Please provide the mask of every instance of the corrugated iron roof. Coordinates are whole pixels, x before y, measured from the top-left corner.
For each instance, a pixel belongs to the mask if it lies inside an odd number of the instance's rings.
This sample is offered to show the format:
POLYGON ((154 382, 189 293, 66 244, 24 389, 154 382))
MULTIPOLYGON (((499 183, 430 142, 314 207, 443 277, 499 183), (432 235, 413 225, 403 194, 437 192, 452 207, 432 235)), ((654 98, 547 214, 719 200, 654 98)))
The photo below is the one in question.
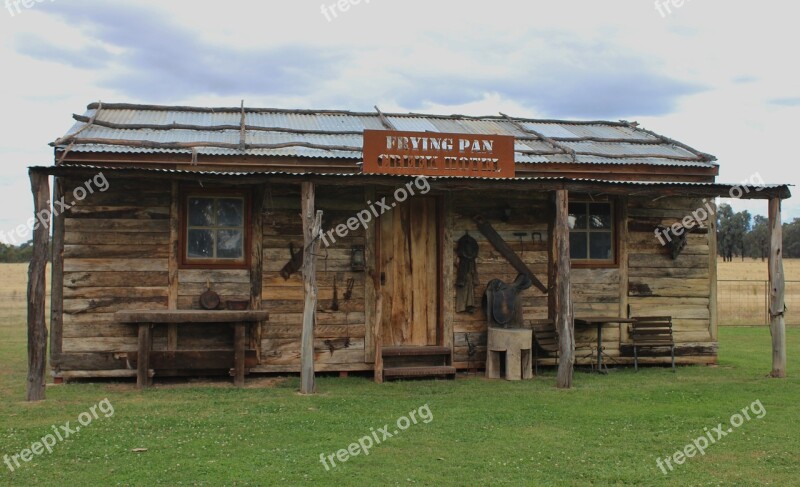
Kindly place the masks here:
POLYGON ((478 117, 458 115, 389 114, 320 110, 296 110, 237 107, 212 108, 92 103, 83 115, 74 115, 76 122, 63 137, 52 143, 58 151, 124 153, 173 153, 210 155, 321 158, 361 161, 362 134, 365 129, 387 129, 458 133, 510 135, 516 137, 516 162, 523 164, 552 163, 627 164, 687 167, 715 167, 715 158, 671 139, 641 129, 633 122, 533 120, 502 115, 478 117), (244 147, 240 147, 242 115, 244 115, 244 147), (176 148, 164 147, 170 144, 180 145, 176 148))
MULTIPOLYGON (((354 173, 303 172, 281 171, 221 171, 131 167, 113 167, 84 164, 68 164, 68 165, 44 167, 38 166, 29 169, 50 174, 68 173, 74 171, 137 173, 154 173, 178 175, 208 176, 213 177, 283 176, 303 178, 312 176, 335 179, 340 178, 349 178, 378 179, 389 178, 406 179, 416 177, 424 177, 431 180, 463 180, 467 179, 499 182, 495 178, 472 176, 442 176, 386 175, 354 173)), ((746 185, 739 183, 664 181, 626 181, 590 178, 572 178, 561 176, 526 176, 513 178, 515 182, 540 182, 590 184, 602 185, 615 187, 646 188, 701 188, 711 192, 717 192, 721 196, 735 188, 748 189, 743 197, 765 199, 772 197, 778 192, 781 198, 788 198, 792 195, 789 189, 794 185, 780 184, 746 185)))

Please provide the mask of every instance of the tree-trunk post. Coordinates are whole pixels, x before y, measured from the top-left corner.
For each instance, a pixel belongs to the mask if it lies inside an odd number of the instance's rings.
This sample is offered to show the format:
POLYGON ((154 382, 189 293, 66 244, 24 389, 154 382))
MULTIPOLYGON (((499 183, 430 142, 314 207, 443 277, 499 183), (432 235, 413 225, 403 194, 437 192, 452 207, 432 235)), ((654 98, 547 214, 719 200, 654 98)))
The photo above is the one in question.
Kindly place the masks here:
POLYGON ((314 355, 314 330, 317 302, 316 267, 316 256, 319 246, 319 236, 321 229, 322 211, 315 211, 315 188, 313 183, 302 182, 301 210, 304 238, 304 247, 302 271, 304 286, 304 307, 301 346, 301 394, 315 394, 314 355))
POLYGON ((569 236, 569 228, 568 190, 556 190, 555 221, 553 232, 555 255, 553 261, 555 282, 553 302, 554 306, 555 326, 559 334, 559 361, 556 384, 558 388, 571 388, 573 375, 575 346, 574 335, 573 309, 571 297, 569 236))
POLYGON ((786 377, 786 342, 785 338, 784 301, 785 284, 782 257, 781 198, 771 198, 769 202, 769 209, 768 213, 770 232, 769 276, 770 296, 769 302, 770 330, 772 338, 772 368, 770 376, 780 378, 786 377))
POLYGON ((45 320, 46 284, 46 277, 45 273, 47 264, 51 219, 52 215, 49 203, 50 188, 48 175, 33 171, 29 171, 31 186, 34 202, 34 218, 38 218, 33 233, 33 249, 32 256, 29 266, 27 296, 28 354, 27 401, 39 401, 45 399, 45 379, 47 340, 48 333, 45 320))

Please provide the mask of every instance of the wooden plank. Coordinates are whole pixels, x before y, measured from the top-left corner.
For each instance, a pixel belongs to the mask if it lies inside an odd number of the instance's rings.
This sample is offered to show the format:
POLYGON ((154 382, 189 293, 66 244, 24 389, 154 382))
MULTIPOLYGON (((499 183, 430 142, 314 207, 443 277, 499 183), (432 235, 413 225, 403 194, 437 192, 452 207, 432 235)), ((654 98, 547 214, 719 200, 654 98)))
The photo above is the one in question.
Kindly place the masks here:
MULTIPOLYGON (((710 248, 708 266, 709 292, 709 312, 710 316, 709 327, 710 334, 713 341, 717 341, 718 337, 718 288, 717 284, 718 280, 717 267, 717 229, 716 218, 710 218, 708 222, 709 232, 709 239, 708 244, 710 248)), ((710 204, 715 215, 717 210, 715 201, 711 201, 710 204)))
POLYGON ((560 341, 559 346, 559 364, 557 376, 557 388, 572 388, 573 369, 575 350, 575 342, 573 324, 573 307, 571 295, 570 268, 568 192, 564 190, 557 190, 555 203, 556 215, 553 230, 553 244, 555 248, 554 270, 555 284, 554 294, 555 318, 556 328, 559 332, 560 341))
POLYGON ((117 272, 84 272, 65 272, 63 275, 64 286, 72 288, 109 287, 126 287, 130 286, 139 287, 168 287, 168 272, 129 272, 125 271, 117 272))
MULTIPOLYGON (((180 255, 180 226, 181 228, 179 203, 180 195, 178 181, 171 182, 171 195, 169 217, 169 225, 170 239, 169 243, 168 284, 168 309, 173 310, 178 310, 179 280, 179 274, 178 274, 180 255)), ((176 325, 170 325, 168 331, 168 342, 167 349, 173 351, 177 349, 178 343, 178 331, 176 325)))
MULTIPOLYGON (((65 215, 59 212, 53 216, 52 245, 51 292, 50 301, 51 305, 50 338, 50 364, 53 369, 57 368, 62 354, 62 345, 64 322, 63 306, 65 281, 64 264, 64 245, 65 230, 64 223, 65 215)), ((54 178, 53 197, 52 201, 60 201, 62 196, 63 184, 60 178, 54 178)))
MULTIPOLYGON (((619 212, 619 220, 617 225, 618 233, 617 241, 618 245, 619 278, 618 295, 618 316, 627 317, 629 312, 628 305, 629 269, 628 255, 630 243, 630 235, 628 231, 628 222, 630 211, 630 200, 626 197, 621 197, 618 204, 619 212)), ((623 327, 620 339, 622 341, 629 341, 627 327, 623 327)))
POLYGON ((45 372, 47 360, 47 330, 45 309, 46 299, 46 269, 48 258, 49 230, 52 223, 50 206, 48 200, 50 195, 49 180, 47 175, 29 169, 29 175, 34 204, 34 218, 38 215, 43 217, 44 221, 35 226, 33 232, 33 249, 28 271, 27 302, 28 358, 28 366, 26 400, 30 402, 45 400, 45 372))
POLYGON ((150 351, 152 347, 151 325, 146 323, 139 323, 138 340, 138 356, 139 358, 137 366, 137 388, 142 389, 146 388, 150 385, 149 368, 149 363, 150 351))
MULTIPOLYGON (((150 369, 164 369, 185 371, 192 370, 229 370, 235 367, 236 356, 233 350, 217 349, 219 350, 189 350, 167 351, 150 351, 150 369)), ((244 370, 254 367, 258 364, 255 350, 244 350, 244 370)), ((128 358, 130 363, 138 365, 138 352, 130 352, 128 358)))
MULTIPOLYGON (((380 222, 374 222, 366 228, 365 237, 365 262, 366 266, 365 270, 364 289, 364 323, 366 324, 365 345, 365 358, 368 363, 374 363, 376 359, 376 354, 375 343, 376 337, 375 333, 379 328, 375 326, 374 320, 377 315, 377 296, 379 285, 372 277, 378 272, 378 267, 376 251, 377 251, 377 229, 380 222)), ((375 188, 370 186, 364 189, 364 207, 368 207, 375 199, 375 188)))
POLYGON ((224 310, 207 311, 203 310, 166 310, 129 310, 116 312, 115 316, 118 321, 124 323, 138 323, 142 322, 159 323, 187 323, 191 324, 204 323, 260 322, 269 320, 269 312, 260 310, 244 310, 240 311, 224 310))
MULTIPOLYGON (((63 342, 63 347, 64 353, 108 352, 127 352, 137 350, 137 337, 127 333, 122 335, 107 337, 64 337, 63 342)), ((127 325, 130 327, 136 330, 132 325, 127 325)))
POLYGON ((133 233, 145 232, 154 233, 169 233, 169 223, 168 219, 158 220, 126 219, 99 219, 89 218, 81 219, 67 218, 65 222, 65 228, 67 232, 103 233, 108 232, 133 233))
POLYGON ((63 353, 59 364, 55 372, 56 374, 66 370, 78 370, 95 371, 124 369, 128 368, 127 359, 126 354, 122 353, 103 351, 105 352, 85 353, 63 353))
POLYGON ((168 219, 170 210, 168 206, 162 207, 145 206, 141 205, 119 206, 104 206, 78 205, 70 208, 70 218, 115 219, 151 219, 155 220, 162 219, 168 219))
POLYGON ((786 378, 786 345, 784 316, 785 310, 784 294, 785 290, 785 282, 783 264, 783 250, 781 212, 781 198, 773 198, 769 200, 768 215, 770 230, 770 239, 769 270, 768 274, 770 291, 769 302, 770 330, 772 338, 772 369, 770 376, 778 378, 786 378))
POLYGON ((148 298, 140 298, 121 297, 117 298, 77 299, 64 299, 64 313, 69 314, 96 313, 113 313, 119 310, 152 309, 166 308, 168 303, 166 297, 148 298))
POLYGON ((168 293, 167 289, 163 287, 130 287, 104 287, 68 288, 63 291, 63 299, 91 299, 114 298, 130 297, 131 298, 144 298, 167 297, 168 293))
MULTIPOLYGON (((318 325, 315 328, 315 339, 326 339, 349 338, 353 340, 365 338, 365 324, 345 325, 318 325)), ((286 325, 278 325, 276 326, 271 324, 270 326, 265 326, 262 335, 262 339, 279 339, 300 338, 302 329, 301 323, 296 326, 286 325)))
POLYGON ((134 236, 128 233, 116 233, 112 232, 104 233, 85 233, 79 230, 73 230, 65 233, 64 242, 70 245, 121 245, 130 244, 133 239, 139 244, 146 245, 158 245, 167 246, 169 243, 169 233, 159 233, 137 232, 134 236))
POLYGON ((65 272, 102 271, 119 271, 123 270, 128 271, 145 272, 152 271, 156 272, 163 271, 168 271, 168 259, 88 259, 65 259, 64 268, 65 272))
POLYGON ((179 282, 184 283, 199 283, 204 284, 209 280, 213 283, 219 282, 232 283, 241 283, 246 285, 250 284, 250 276, 248 270, 214 270, 192 269, 183 269, 179 271, 179 282))
MULTIPOLYGON (((250 309, 257 310, 262 309, 262 287, 263 269, 262 271, 263 253, 262 249, 263 243, 263 219, 264 201, 266 193, 266 186, 262 184, 257 186, 253 191, 251 212, 252 218, 251 236, 250 283, 250 309)), ((260 355, 261 331, 263 327, 255 327, 252 332, 250 339, 250 347, 256 349, 257 355, 260 355)))
POLYGON ((314 351, 313 353, 314 325, 317 302, 316 271, 316 257, 320 244, 318 237, 321 230, 322 211, 315 211, 315 188, 313 183, 303 182, 301 186, 301 212, 304 234, 304 254, 302 272, 304 281, 305 299, 303 315, 303 326, 301 342, 301 384, 300 393, 305 394, 315 394, 314 351))
POLYGON ((441 245, 442 251, 440 267, 442 273, 440 294, 439 298, 441 307, 442 331, 441 345, 452 348, 454 339, 453 331, 455 314, 455 262, 455 232, 454 213, 451 195, 446 193, 442 198, 441 208, 443 213, 440 218, 443 229, 441 236, 441 245))
POLYGON ((238 387, 243 387, 245 380, 245 362, 246 340, 246 325, 242 322, 234 323, 234 384, 238 387))

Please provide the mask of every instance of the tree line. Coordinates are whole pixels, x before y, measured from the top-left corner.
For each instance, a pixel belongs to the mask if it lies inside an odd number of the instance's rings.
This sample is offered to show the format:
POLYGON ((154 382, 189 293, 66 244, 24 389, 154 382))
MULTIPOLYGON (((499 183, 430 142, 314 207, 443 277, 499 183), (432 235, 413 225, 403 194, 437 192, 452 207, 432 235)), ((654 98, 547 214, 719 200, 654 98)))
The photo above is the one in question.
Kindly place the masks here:
MULTIPOLYGON (((768 258, 770 247, 770 235, 768 218, 761 215, 752 215, 746 210, 735 212, 729 204, 724 203, 719 206, 717 213, 717 253, 729 262, 735 257, 743 258, 748 257, 764 260, 768 258)), ((788 258, 800 258, 800 218, 796 218, 791 222, 783 223, 783 257, 788 258)))

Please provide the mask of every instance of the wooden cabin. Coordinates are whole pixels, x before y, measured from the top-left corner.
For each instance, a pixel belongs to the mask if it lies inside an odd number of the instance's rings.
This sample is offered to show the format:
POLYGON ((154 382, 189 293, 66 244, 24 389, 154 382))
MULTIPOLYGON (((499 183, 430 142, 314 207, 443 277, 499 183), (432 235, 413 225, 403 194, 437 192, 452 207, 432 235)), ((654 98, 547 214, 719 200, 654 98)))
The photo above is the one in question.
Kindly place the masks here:
MULTIPOLYGON (((92 103, 64 136, 54 142, 55 165, 31 170, 55 177, 53 205, 53 252, 49 363, 56 378, 135 377, 142 363, 141 334, 152 343, 145 371, 157 377, 229 371, 234 358, 249 373, 299 373, 306 293, 301 270, 305 254, 314 257, 317 302, 313 311, 314 370, 329 372, 374 371, 392 376, 391 359, 399 368, 427 355, 438 361, 427 373, 483 368, 486 359, 487 317, 481 303, 489 280, 512 282, 521 271, 480 229, 477 220, 486 222, 540 283, 520 292, 523 328, 554 319, 561 309, 571 309, 574 317, 669 315, 672 319, 678 364, 714 364, 717 359, 715 196, 728 197, 737 187, 745 198, 781 199, 791 196, 786 185, 716 183, 719 167, 714 157, 629 122, 534 120, 503 115, 482 117, 317 110, 179 107, 92 103), (136 327, 135 312, 199 310, 208 290, 220 297, 218 307, 268 312, 232 335, 230 326, 190 326, 177 322, 136 327), (478 243, 468 307, 458 301, 458 239, 468 234, 478 243), (423 136, 428 151, 456 150, 444 139, 467 140, 462 149, 478 154, 444 167, 414 154, 420 145, 423 136), (307 206, 322 213, 320 239, 308 247, 307 206), (569 256, 559 254, 553 243, 561 221, 568 221, 569 256), (554 293, 557 270, 566 268, 566 296, 554 293), (686 229, 685 239, 668 233, 670 228, 686 229), (246 355, 233 357, 236 339, 246 355), (398 357, 398 346, 416 352, 398 357), (378 140, 368 152, 364 141, 378 140)), ((605 328, 601 344, 608 359, 620 365, 633 363, 627 325, 621 323, 605 328)), ((576 362, 589 364, 594 357, 579 350, 596 339, 594 328, 575 328, 576 362)), ((669 355, 643 356, 644 363, 670 363, 669 355)), ((151 313, 138 318, 139 322, 158 319, 151 313)))

